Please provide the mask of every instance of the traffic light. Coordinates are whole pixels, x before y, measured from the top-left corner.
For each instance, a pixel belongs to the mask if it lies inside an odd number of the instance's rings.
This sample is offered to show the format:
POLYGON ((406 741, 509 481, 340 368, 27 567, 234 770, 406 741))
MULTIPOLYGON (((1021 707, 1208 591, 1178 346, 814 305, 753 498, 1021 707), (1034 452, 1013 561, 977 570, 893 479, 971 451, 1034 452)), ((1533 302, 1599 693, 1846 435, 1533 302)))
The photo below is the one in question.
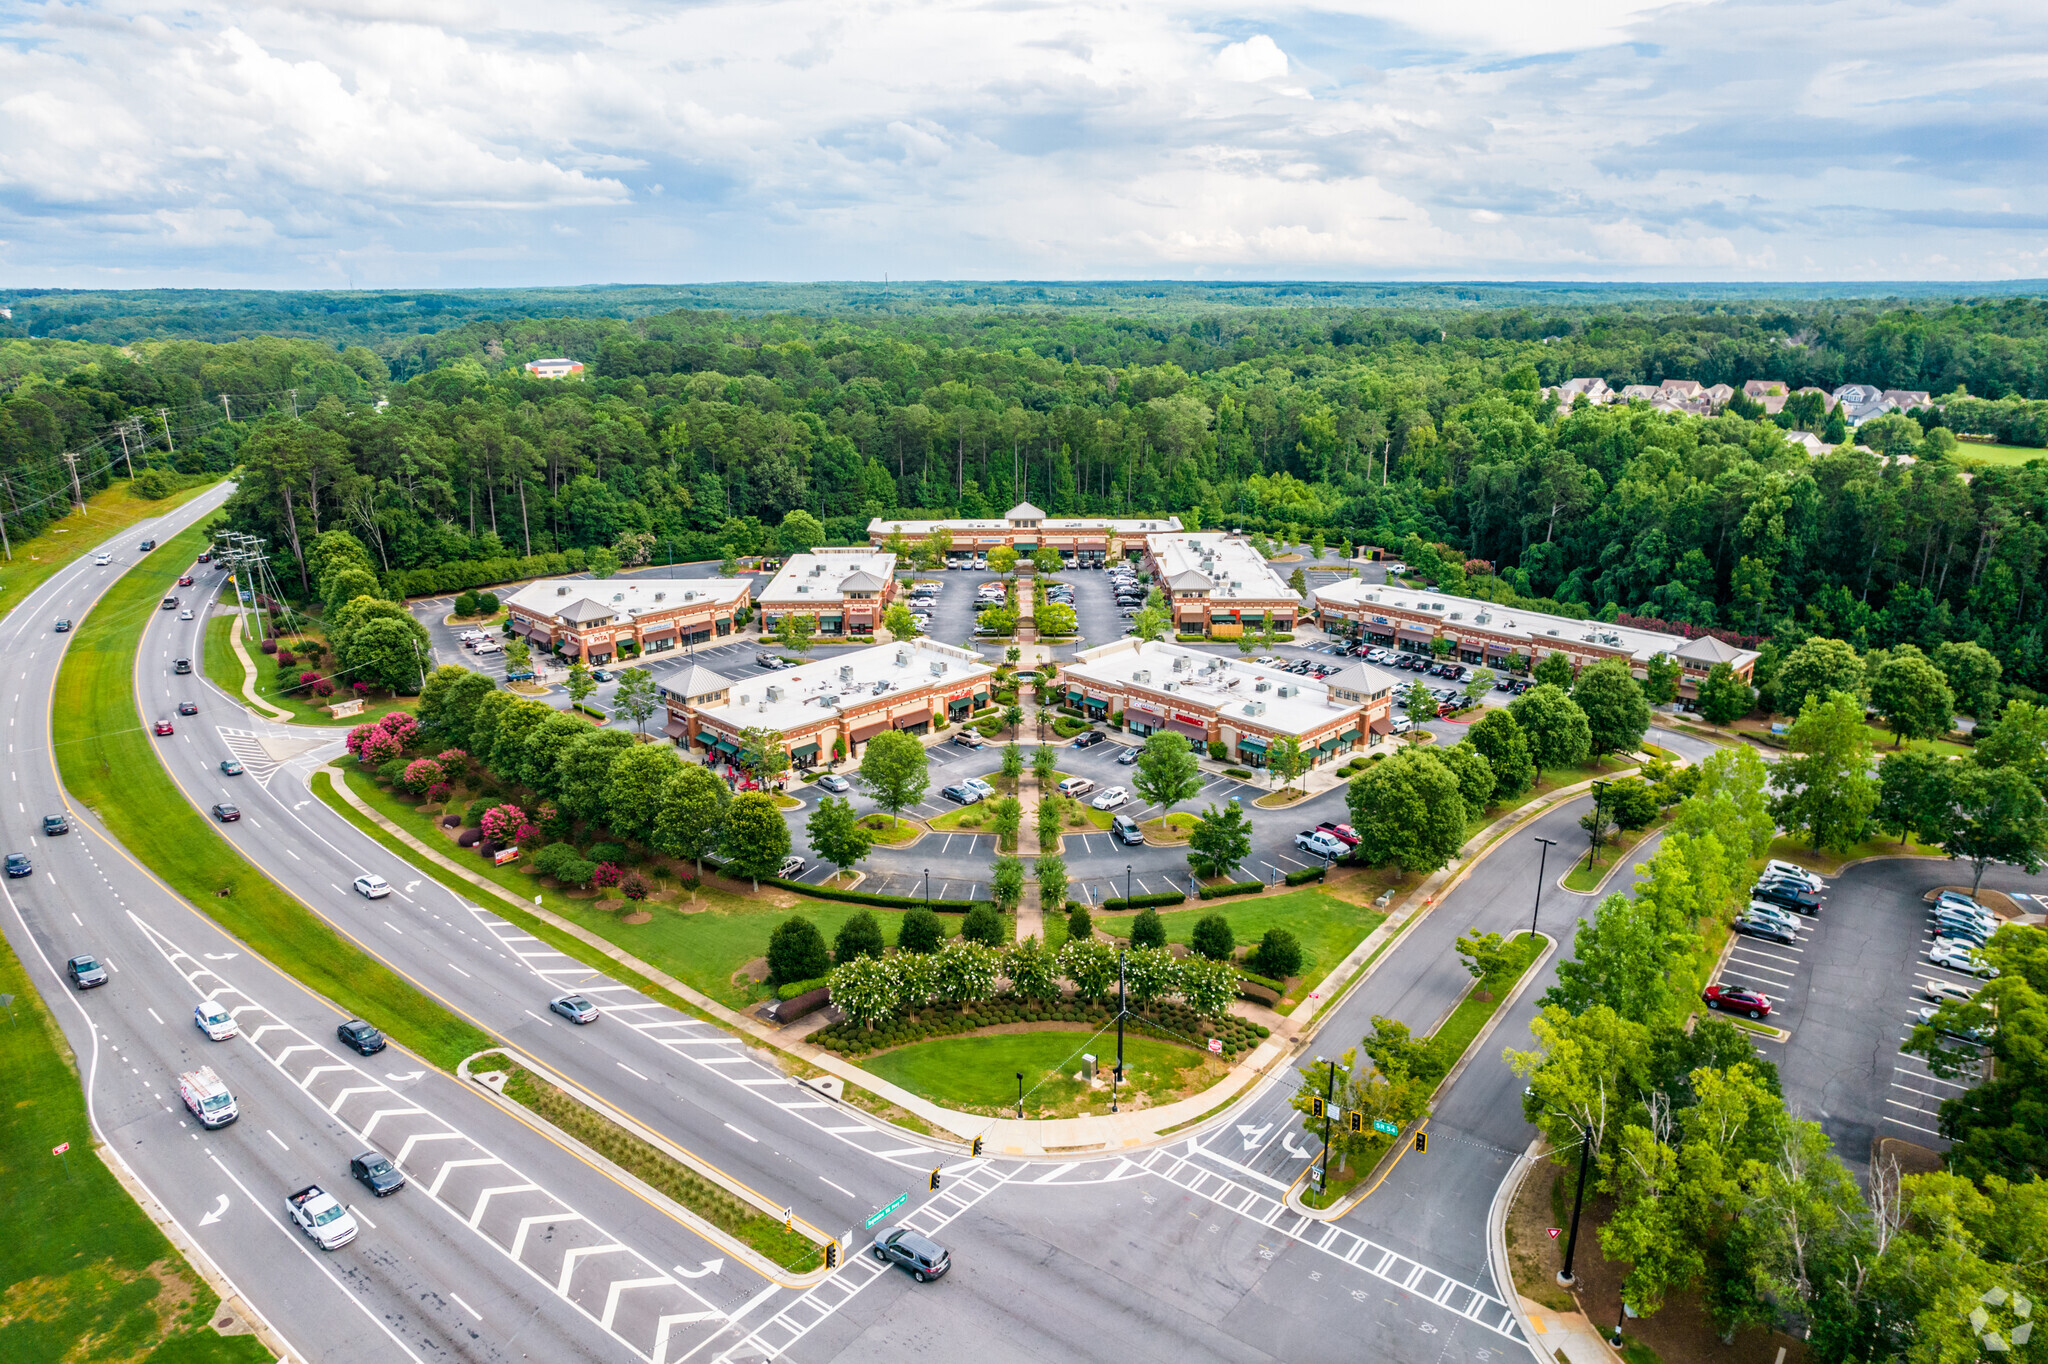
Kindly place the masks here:
POLYGON ((839 1247, 836 1241, 828 1244, 826 1248, 825 1261, 825 1266, 828 1270, 836 1269, 838 1265, 839 1247))
POLYGON ((1427 1133, 1419 1131, 1415 1134, 1414 1149, 1418 1154, 1427 1152, 1427 1133))
POLYGON ((975 1157, 981 1157, 983 1150, 983 1144, 984 1140, 982 1136, 976 1136, 972 1139, 971 1150, 971 1155, 975 1157))
POLYGON ((1311 1117, 1321 1120, 1325 1115, 1325 1100, 1320 1097, 1312 1097, 1311 1117))
POLYGON ((929 1176, 928 1191, 939 1191, 941 1183, 941 1171, 940 1167, 934 1167, 929 1176))
POLYGON ((1361 1134, 1364 1130, 1365 1117, 1362 1112, 1354 1111, 1349 1114, 1349 1131, 1353 1134, 1361 1134))

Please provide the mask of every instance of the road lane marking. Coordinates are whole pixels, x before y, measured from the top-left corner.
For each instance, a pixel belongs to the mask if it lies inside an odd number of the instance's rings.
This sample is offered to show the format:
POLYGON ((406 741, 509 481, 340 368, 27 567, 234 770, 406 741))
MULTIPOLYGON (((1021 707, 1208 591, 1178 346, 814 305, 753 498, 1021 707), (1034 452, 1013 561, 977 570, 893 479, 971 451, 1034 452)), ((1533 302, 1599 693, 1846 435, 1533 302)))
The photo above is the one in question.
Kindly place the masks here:
POLYGON ((759 1143, 757 1138, 730 1123, 722 1124, 729 1130, 753 1143, 759 1143))
POLYGON ((625 1070, 627 1073, 644 1082, 651 1082, 648 1077, 622 1062, 616 1062, 619 1068, 625 1070))
POLYGON ((476 1320, 481 1321, 481 1314, 479 1313, 462 1299, 451 1291, 448 1295, 450 1299, 476 1320))

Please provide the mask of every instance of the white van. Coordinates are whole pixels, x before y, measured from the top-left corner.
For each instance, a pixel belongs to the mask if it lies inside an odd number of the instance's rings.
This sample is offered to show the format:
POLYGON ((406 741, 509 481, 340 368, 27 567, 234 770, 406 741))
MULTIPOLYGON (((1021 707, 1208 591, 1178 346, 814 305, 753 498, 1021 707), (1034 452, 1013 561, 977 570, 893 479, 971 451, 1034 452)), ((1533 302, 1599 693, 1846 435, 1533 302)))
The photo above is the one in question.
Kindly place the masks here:
POLYGON ((1095 789, 1096 784, 1093 780, 1083 777, 1069 777, 1059 783, 1057 789, 1059 793, 1065 796, 1077 798, 1095 789))

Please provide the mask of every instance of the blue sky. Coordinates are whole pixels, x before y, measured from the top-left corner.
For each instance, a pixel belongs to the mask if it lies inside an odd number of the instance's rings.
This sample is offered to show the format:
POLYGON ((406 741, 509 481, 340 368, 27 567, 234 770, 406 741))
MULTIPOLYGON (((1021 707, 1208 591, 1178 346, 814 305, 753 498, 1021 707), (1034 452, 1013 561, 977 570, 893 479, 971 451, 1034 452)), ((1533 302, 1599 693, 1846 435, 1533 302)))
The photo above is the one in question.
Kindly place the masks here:
POLYGON ((2005 279, 2048 277, 2048 6, 2033 3, 1636 3, 1632 0, 1364 0, 1219 9, 1140 3, 552 0, 298 0, 293 4, 76 0, 0 11, 0 286, 424 287, 757 279, 1210 278, 1759 280, 2005 279))

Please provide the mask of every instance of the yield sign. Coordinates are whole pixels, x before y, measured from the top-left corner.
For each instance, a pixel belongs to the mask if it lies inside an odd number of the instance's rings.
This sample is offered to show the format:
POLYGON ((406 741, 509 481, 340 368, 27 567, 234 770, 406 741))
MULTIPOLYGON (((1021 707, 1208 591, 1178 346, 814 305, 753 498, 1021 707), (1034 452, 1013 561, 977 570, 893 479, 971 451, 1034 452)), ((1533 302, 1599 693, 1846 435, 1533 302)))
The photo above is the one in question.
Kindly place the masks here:
POLYGON ((1547 1233, 1550 1239, 1554 1240, 1558 1238, 1561 1233, 1561 1229, 1553 1227, 1547 1229, 1547 1233))

